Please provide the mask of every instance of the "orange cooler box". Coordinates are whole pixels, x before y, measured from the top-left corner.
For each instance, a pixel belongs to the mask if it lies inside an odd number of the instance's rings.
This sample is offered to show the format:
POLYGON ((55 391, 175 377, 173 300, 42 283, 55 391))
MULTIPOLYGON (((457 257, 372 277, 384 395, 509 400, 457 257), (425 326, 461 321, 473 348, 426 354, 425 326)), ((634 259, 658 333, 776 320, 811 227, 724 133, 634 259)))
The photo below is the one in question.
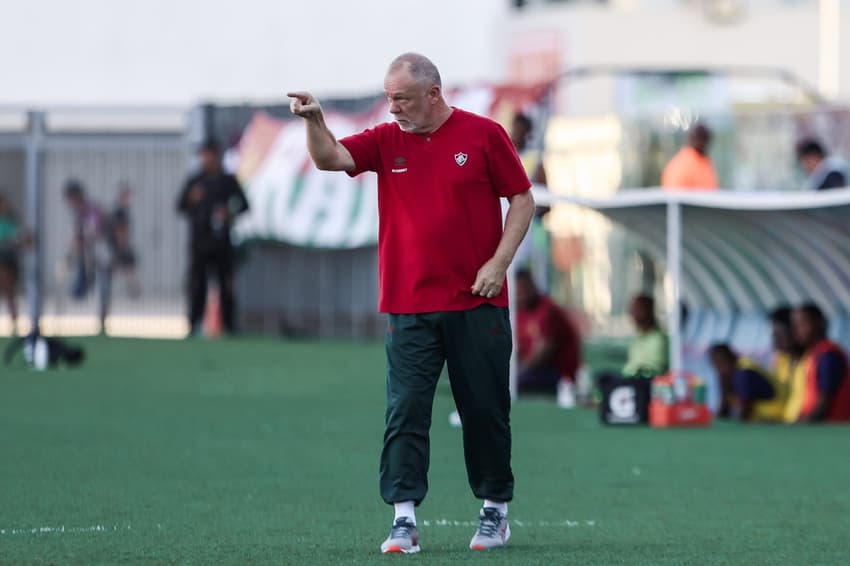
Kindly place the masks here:
POLYGON ((710 425, 712 418, 711 412, 706 405, 695 404, 689 401, 679 402, 669 405, 663 403, 659 401, 651 401, 649 409, 649 422, 652 427, 673 427, 696 426, 706 426, 710 425))
POLYGON ((649 408, 649 424, 653 427, 684 427, 709 426, 712 420, 711 412, 706 404, 705 393, 705 385, 703 381, 687 373, 668 373, 667 375, 656 377, 652 384, 652 393, 649 408), (681 386, 683 390, 676 392, 677 386, 681 386))

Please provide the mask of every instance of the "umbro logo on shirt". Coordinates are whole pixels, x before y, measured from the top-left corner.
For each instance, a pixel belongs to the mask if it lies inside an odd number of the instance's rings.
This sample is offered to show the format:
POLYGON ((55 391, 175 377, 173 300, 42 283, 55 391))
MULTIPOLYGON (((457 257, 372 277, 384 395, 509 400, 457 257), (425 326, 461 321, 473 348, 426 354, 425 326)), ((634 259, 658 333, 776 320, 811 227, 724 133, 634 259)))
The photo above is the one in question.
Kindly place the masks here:
POLYGON ((467 154, 462 152, 459 152, 454 155, 455 162, 456 162, 458 166, 464 166, 468 159, 468 155, 467 154))
POLYGON ((392 173, 403 173, 408 170, 406 166, 406 158, 400 156, 394 158, 395 167, 391 169, 392 173))

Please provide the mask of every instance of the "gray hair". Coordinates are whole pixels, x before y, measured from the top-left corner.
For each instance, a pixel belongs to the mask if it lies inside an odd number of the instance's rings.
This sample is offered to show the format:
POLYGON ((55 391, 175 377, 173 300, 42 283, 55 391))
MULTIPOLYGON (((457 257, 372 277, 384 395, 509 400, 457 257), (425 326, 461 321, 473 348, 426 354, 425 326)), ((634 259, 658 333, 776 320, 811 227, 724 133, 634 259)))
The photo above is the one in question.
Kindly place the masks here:
POLYGON ((402 69, 406 69, 414 80, 419 83, 426 83, 438 86, 442 88, 441 78, 437 67, 426 57, 417 53, 409 52, 396 57, 391 63, 387 72, 394 72, 402 69))

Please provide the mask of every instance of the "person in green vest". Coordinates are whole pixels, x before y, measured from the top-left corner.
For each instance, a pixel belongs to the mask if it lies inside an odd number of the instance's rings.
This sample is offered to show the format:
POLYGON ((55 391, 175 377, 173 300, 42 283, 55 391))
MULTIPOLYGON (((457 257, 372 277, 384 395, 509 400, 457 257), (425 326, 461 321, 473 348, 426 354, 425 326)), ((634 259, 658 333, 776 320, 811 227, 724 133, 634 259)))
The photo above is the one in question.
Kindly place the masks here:
POLYGON ((633 298, 630 304, 629 313, 638 334, 628 347, 628 356, 622 372, 625 377, 653 377, 666 373, 669 368, 669 344, 668 337, 661 329, 656 316, 654 299, 650 296, 642 294, 633 298))

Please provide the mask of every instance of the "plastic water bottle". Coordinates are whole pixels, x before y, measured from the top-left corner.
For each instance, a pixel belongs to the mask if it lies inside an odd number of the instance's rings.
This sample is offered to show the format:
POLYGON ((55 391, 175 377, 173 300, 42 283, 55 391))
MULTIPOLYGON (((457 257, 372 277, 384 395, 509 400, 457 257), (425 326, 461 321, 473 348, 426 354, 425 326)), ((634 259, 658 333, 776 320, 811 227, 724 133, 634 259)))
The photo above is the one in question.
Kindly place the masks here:
POLYGON ((673 388, 674 398, 676 402, 680 402, 686 400, 688 395, 688 385, 687 376, 682 372, 678 372, 674 374, 673 381, 673 388))
POLYGON ((49 351, 47 341, 42 337, 37 338, 34 346, 33 359, 33 367, 39 371, 43 371, 47 369, 49 362, 49 351))
POLYGON ((693 384, 693 393, 692 391, 693 402, 698 405, 704 405, 706 402, 706 389, 705 382, 701 379, 696 379, 693 384))
POLYGON ((28 337, 24 345, 24 357, 27 363, 34 369, 38 371, 42 371, 46 370, 49 364, 49 352, 47 342, 43 337, 38 336, 36 337, 28 337))

